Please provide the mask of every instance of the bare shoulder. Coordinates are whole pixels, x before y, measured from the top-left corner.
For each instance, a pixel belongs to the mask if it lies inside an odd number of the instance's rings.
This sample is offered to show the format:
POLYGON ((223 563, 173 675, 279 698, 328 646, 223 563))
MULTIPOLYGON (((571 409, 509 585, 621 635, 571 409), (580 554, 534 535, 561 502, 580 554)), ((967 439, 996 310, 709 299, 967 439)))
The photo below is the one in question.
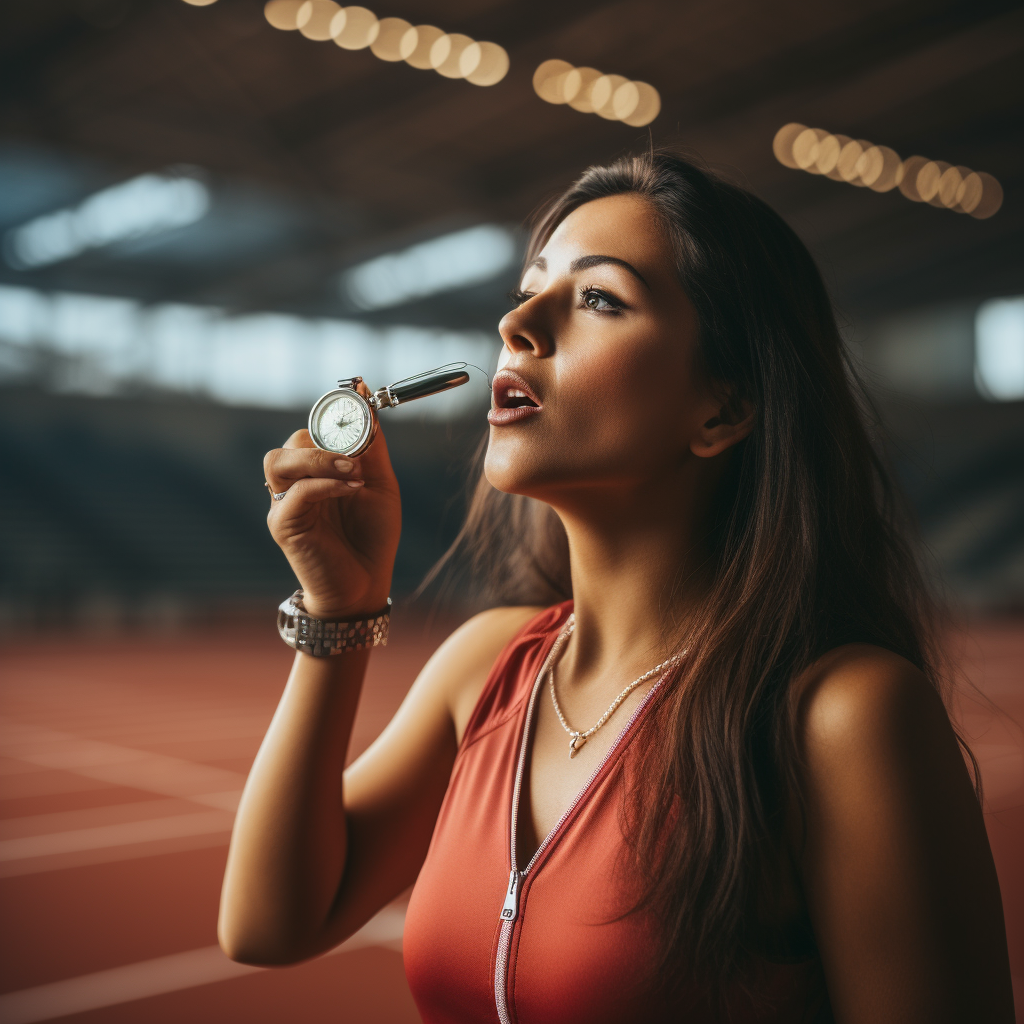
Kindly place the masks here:
POLYGON ((854 751, 908 738, 907 734, 954 737, 948 715, 937 689, 921 670, 900 655, 870 644, 848 644, 828 652, 797 679, 799 735, 808 756, 846 755, 854 751))
POLYGON ((423 676, 437 676, 438 685, 442 686, 459 742, 496 658, 523 626, 543 609, 539 606, 504 606, 490 609, 473 616, 460 626, 440 645, 423 670, 423 676))
POLYGON ((955 736, 939 691, 918 667, 894 652, 868 644, 850 644, 828 651, 797 680, 799 707, 799 735, 808 768, 842 762, 853 763, 882 756, 887 761, 912 751, 933 758, 953 755, 960 761, 955 736))
POLYGON ((1012 1021, 1013 1017, 1009 967, 999 888, 981 811, 951 721, 937 689, 922 671, 900 656, 870 645, 850 645, 830 651, 797 679, 801 827, 793 833, 795 861, 825 972, 835 1019, 892 1022, 1012 1021))
POLYGON ((980 820, 980 812, 961 748, 946 708, 936 687, 921 670, 900 655, 872 645, 853 644, 831 650, 797 679, 797 738, 801 754, 799 770, 809 830, 865 827, 868 818, 876 822, 887 815, 902 829, 932 814, 934 819, 980 820))

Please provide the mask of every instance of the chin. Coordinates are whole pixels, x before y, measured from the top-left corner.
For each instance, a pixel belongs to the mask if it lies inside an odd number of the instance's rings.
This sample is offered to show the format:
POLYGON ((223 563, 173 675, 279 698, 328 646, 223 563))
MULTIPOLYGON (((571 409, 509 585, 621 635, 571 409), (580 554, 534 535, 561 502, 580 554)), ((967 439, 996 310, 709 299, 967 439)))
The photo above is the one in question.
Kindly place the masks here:
MULTIPOLYGON (((495 489, 508 493, 535 496, 541 482, 539 454, 530 450, 533 446, 509 437, 495 437, 495 431, 492 427, 484 463, 484 476, 495 489)), ((544 477, 552 475, 545 472, 544 477)))
POLYGON ((560 459, 558 449, 553 450, 548 446, 536 446, 508 437, 495 440, 493 431, 487 449, 483 470, 485 479, 497 490, 511 494, 517 494, 551 503, 579 473, 579 467, 564 458, 560 459))
POLYGON ((529 460, 524 457, 524 453, 517 446, 495 441, 493 431, 488 444, 483 470, 485 479, 496 489, 508 493, 524 493, 523 487, 529 485, 525 477, 529 476, 524 471, 529 460))

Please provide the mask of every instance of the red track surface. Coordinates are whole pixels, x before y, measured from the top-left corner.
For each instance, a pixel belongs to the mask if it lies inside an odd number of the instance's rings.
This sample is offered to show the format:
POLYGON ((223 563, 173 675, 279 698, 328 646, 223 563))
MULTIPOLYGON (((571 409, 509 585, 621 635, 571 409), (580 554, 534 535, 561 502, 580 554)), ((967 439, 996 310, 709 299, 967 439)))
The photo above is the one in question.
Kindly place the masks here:
MULTIPOLYGON (((5 647, 0 728, 0 993, 0 1024, 59 1019, 86 1022, 233 1024, 346 1022, 399 1024, 419 1020, 401 972, 399 911, 386 912, 350 949, 296 968, 241 974, 215 950, 215 918, 233 800, 270 719, 291 659, 271 628, 213 639, 199 635, 159 640, 61 641, 5 647)), ((1019 1007, 1024 1000, 1024 750, 1018 723, 1024 721, 1024 628, 994 625, 975 628, 960 644, 964 673, 1005 712, 1002 716, 978 700, 964 700, 964 723, 985 772, 988 826, 1002 887, 1019 1007)), ((391 646, 375 654, 356 726, 354 752, 362 750, 381 730, 441 635, 396 618, 391 646)))

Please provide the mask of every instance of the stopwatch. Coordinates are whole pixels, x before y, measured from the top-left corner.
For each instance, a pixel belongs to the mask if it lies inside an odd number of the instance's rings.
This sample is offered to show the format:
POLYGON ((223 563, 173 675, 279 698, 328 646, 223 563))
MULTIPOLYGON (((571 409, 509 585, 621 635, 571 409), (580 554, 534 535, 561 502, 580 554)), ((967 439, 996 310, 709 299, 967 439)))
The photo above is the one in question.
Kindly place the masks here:
POLYGON ((362 376, 339 380, 336 388, 323 395, 313 406, 309 415, 308 430, 317 448, 348 456, 358 456, 368 448, 374 439, 378 425, 377 414, 381 409, 396 407, 401 403, 439 393, 466 383, 469 379, 465 363, 455 363, 402 380, 379 389, 367 398, 358 391, 358 385, 364 382, 362 376))

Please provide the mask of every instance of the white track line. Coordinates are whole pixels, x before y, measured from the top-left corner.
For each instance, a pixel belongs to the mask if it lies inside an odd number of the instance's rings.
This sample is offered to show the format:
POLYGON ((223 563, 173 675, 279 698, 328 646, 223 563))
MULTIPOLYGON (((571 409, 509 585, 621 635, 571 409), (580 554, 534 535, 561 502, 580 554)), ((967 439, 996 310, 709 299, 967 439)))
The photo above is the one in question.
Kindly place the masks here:
POLYGON ((0 863, 103 848, 150 842, 173 838, 229 832, 234 818, 229 812, 211 810, 187 814, 182 814, 139 821, 99 826, 54 833, 0 840, 0 863))
MULTIPOLYGON (((56 769, 110 785, 131 787, 209 808, 203 812, 154 816, 159 800, 148 814, 145 803, 38 816, 38 834, 33 835, 32 816, 0 824, 0 877, 11 877, 86 864, 139 857, 193 847, 226 844, 245 778, 239 773, 137 749, 87 739, 67 733, 35 727, 9 719, 0 719, 0 752, 38 769, 56 769), (110 816, 121 817, 134 813, 142 815, 139 821, 110 821, 110 816), (88 824, 91 813, 97 820, 95 825, 88 824), (61 828, 65 818, 69 827, 61 828)), ((169 808, 175 806, 173 799, 166 802, 169 808)))
POLYGON ((43 768, 63 770, 95 780, 148 791, 167 796, 188 798, 240 791, 246 778, 240 773, 147 751, 83 738, 72 734, 29 726, 7 719, 0 719, 0 754, 43 768))
MULTIPOLYGON (((210 946, 35 987, 0 996, 0 1020, 5 1024, 31 1024, 248 975, 263 969, 233 962, 225 956, 218 946, 210 946)), ((327 955, 333 955, 371 946, 400 947, 405 914, 403 908, 392 906, 384 909, 348 940, 327 955)))
POLYGON ((143 858, 218 848, 226 852, 229 840, 229 832, 218 832, 204 835, 187 836, 124 846, 106 847, 38 858, 0 863, 0 879, 28 876, 60 870, 137 860, 143 858))

